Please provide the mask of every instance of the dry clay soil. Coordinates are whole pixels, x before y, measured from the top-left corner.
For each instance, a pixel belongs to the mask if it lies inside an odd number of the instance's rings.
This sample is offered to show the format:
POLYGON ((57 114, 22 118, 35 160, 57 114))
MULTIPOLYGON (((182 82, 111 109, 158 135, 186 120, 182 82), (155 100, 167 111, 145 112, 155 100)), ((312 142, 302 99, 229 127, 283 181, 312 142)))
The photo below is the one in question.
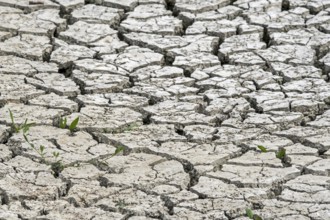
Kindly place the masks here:
POLYGON ((25 219, 38 220, 149 220, 153 219, 174 220, 247 220, 246 208, 265 219, 300 220, 330 220, 330 0, 69 0, 0 0, 0 219, 7 220, 25 219), (9 108, 18 126, 26 120, 35 123, 26 136, 36 147, 45 146, 46 164, 23 138, 22 132, 16 133, 12 130, 9 108), (80 121, 74 134, 58 126, 60 118, 66 118, 70 122, 79 116, 80 121), (64 169, 55 174, 49 163, 53 159, 52 152, 58 152, 64 169), (122 147, 124 151, 112 157, 115 150, 122 147), (285 151, 285 155, 276 158, 276 153, 285 151), (265 147, 264 152, 259 149, 260 145, 265 147))

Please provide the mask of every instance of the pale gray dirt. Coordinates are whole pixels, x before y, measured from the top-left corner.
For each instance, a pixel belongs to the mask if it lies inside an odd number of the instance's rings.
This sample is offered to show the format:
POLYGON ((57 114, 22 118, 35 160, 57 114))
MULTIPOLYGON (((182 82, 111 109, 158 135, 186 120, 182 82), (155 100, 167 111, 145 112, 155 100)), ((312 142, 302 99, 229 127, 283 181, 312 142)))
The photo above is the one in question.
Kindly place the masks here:
POLYGON ((198 220, 202 219, 233 220, 247 220, 246 208, 265 219, 306 220, 330 220, 330 0, 0 0, 0 219, 7 220, 25 219, 50 220, 149 220, 153 219, 174 220, 198 220), (36 146, 45 145, 45 158, 52 162, 52 152, 58 152, 65 169, 58 174, 54 172, 27 143, 21 133, 13 133, 8 109, 13 112, 17 124, 24 123, 25 119, 36 124, 29 131, 27 137, 36 146), (69 123, 79 115, 80 121, 74 135, 58 126, 60 117, 66 117, 69 123), (280 149, 286 149, 286 156, 281 160, 275 156, 280 149), (112 158, 115 149, 122 146, 125 150, 112 158), (257 145, 263 145, 268 152, 261 152, 257 145))

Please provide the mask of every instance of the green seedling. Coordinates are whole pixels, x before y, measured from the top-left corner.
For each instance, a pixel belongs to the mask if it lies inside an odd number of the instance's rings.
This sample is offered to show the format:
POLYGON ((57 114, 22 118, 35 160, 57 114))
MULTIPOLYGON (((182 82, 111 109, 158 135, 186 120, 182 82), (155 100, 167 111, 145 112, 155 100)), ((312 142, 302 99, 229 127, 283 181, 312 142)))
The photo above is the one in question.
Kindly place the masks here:
POLYGON ((41 158, 42 162, 46 162, 45 155, 45 147, 42 145, 41 144, 39 148, 38 148, 32 143, 30 142, 25 133, 23 133, 23 136, 25 140, 29 145, 41 158))
POLYGON ((280 150, 276 153, 276 157, 279 159, 283 160, 285 158, 286 154, 286 150, 283 148, 279 149, 280 150))
MULTIPOLYGON (((9 108, 9 112, 11 121, 11 125, 13 132, 18 133, 23 130, 23 136, 26 142, 41 158, 41 162, 51 166, 51 168, 54 172, 54 176, 58 176, 60 172, 65 168, 59 159, 60 153, 58 152, 53 152, 52 156, 53 156, 54 159, 52 163, 46 159, 46 149, 44 145, 40 145, 39 147, 35 146, 28 138, 27 134, 30 128, 30 127, 34 125, 34 123, 28 123, 28 120, 26 119, 23 124, 19 125, 18 126, 15 122, 14 116, 11 110, 9 108)), ((79 121, 79 117, 78 117, 70 124, 69 129, 72 133, 73 132, 77 125, 79 121)), ((65 118, 60 120, 60 125, 61 129, 66 127, 67 119, 65 118)))
POLYGON ((61 129, 65 129, 67 125, 67 118, 66 117, 64 118, 60 118, 59 125, 59 126, 61 129))
POLYGON ((246 211, 246 215, 249 219, 258 220, 262 220, 262 218, 260 216, 253 213, 252 210, 247 208, 246 211))
POLYGON ((54 172, 54 176, 57 177, 58 177, 61 172, 63 171, 64 167, 64 166, 61 161, 61 160, 58 159, 59 155, 59 152, 53 152, 54 162, 50 163, 52 171, 54 172))
POLYGON ((14 120, 14 117, 12 112, 9 108, 9 112, 12 125, 13 130, 17 133, 19 132, 19 129, 14 120))
POLYGON ((255 214, 253 217, 254 220, 261 220, 263 219, 259 216, 255 214))
POLYGON ((40 153, 43 157, 44 159, 45 153, 45 146, 41 145, 40 144, 39 149, 40 153))
POLYGON ((72 134, 73 133, 77 126, 79 122, 79 117, 75 118, 68 127, 67 123, 67 119, 66 117, 64 118, 60 118, 59 125, 60 128, 65 129, 67 126, 72 134))
MULTIPOLYGON (((41 146, 37 147, 31 142, 29 140, 27 136, 28 130, 29 132, 30 127, 34 125, 34 123, 28 123, 28 120, 26 119, 23 124, 19 125, 16 124, 14 118, 14 116, 11 110, 9 108, 9 112, 12 125, 12 128, 14 132, 19 133, 22 129, 23 133, 23 136, 28 145, 41 157, 41 161, 48 164, 45 157, 46 154, 44 145, 39 145, 41 146)), ((57 158, 59 155, 60 154, 57 154, 57 158)))
POLYGON ((35 123, 28 123, 28 120, 26 119, 23 124, 19 125, 16 124, 14 118, 12 111, 9 108, 9 112, 11 121, 11 126, 14 132, 17 133, 18 133, 22 130, 25 135, 34 124, 35 126, 35 123))
POLYGON ((59 154, 59 152, 53 152, 53 156, 55 160, 58 160, 59 154))
POLYGON ((256 146, 258 147, 258 149, 262 150, 260 151, 264 153, 268 152, 267 148, 261 145, 256 146))
POLYGON ((116 156, 118 154, 123 151, 124 151, 124 147, 122 146, 121 146, 117 147, 117 148, 113 154, 110 156, 112 157, 116 156))
MULTIPOLYGON (((111 158, 117 155, 121 152, 124 151, 125 148, 122 146, 118 146, 120 147, 117 147, 115 151, 110 157, 111 158)), ((109 158, 105 158, 103 159, 94 161, 97 162, 97 163, 102 165, 104 166, 108 166, 108 164, 106 160, 107 159, 109 158)))
POLYGON ((53 152, 53 156, 54 160, 53 162, 48 161, 45 156, 46 154, 45 150, 45 146, 41 145, 38 147, 37 147, 32 143, 29 140, 26 134, 24 133, 23 132, 23 136, 25 140, 29 145, 41 158, 41 162, 51 166, 52 171, 54 172, 54 176, 57 177, 58 177, 59 173, 64 169, 64 167, 59 159, 60 154, 58 153, 60 152, 53 152))
POLYGON ((21 130, 23 130, 23 133, 27 133, 29 130, 31 126, 32 128, 32 126, 36 124, 34 123, 27 123, 27 118, 24 123, 24 125, 23 123, 20 127, 21 130))
POLYGON ((79 117, 78 117, 72 121, 69 127, 70 132, 73 133, 77 126, 79 122, 79 117))
POLYGON ((250 218, 251 219, 253 219, 253 215, 254 215, 251 209, 246 209, 246 216, 250 218))

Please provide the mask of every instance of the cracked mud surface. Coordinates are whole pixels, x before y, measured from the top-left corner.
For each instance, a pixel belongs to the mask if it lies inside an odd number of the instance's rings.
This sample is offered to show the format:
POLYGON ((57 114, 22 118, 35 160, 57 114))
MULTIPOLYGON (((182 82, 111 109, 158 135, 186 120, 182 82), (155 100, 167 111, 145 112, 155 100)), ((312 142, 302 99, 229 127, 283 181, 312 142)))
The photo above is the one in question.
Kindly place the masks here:
POLYGON ((0 219, 85 220, 118 219, 122 220, 177 219, 196 219, 247 220, 246 208, 265 219, 306 220, 330 220, 330 0, 75 0, 0 0, 0 219), (51 159, 53 151, 58 152, 65 168, 57 177, 52 170, 26 142, 21 133, 12 133, 9 108, 13 113, 17 124, 23 123, 26 118, 35 124, 27 134, 32 144, 45 146, 46 158, 51 159), (69 122, 79 116, 81 120, 74 135, 58 126, 59 118, 66 117, 69 122), (286 156, 282 161, 275 154, 281 149, 286 149, 286 156), (122 145, 125 151, 116 156, 111 155, 122 145), (265 146, 268 152, 261 152, 257 145, 265 146))

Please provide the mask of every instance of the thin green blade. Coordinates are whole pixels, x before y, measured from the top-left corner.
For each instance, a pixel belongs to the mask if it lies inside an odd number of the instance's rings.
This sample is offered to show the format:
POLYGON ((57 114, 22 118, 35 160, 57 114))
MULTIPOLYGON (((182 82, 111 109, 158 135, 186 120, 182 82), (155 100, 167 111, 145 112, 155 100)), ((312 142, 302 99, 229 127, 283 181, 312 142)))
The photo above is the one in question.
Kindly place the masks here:
POLYGON ((281 160, 285 158, 286 154, 286 150, 283 148, 282 148, 277 152, 276 156, 278 159, 282 159, 281 160))
POLYGON ((265 146, 260 145, 256 146, 259 147, 257 148, 261 150, 261 152, 265 152, 264 153, 268 151, 267 148, 263 147, 265 146))
POLYGON ((77 118, 73 120, 69 127, 69 130, 72 132, 77 126, 79 122, 79 117, 77 117, 77 118))
POLYGON ((251 209, 246 209, 246 215, 251 219, 253 219, 253 213, 251 209))
POLYGON ((124 148, 125 147, 121 146, 117 148, 112 156, 114 156, 118 154, 124 150, 124 148))

